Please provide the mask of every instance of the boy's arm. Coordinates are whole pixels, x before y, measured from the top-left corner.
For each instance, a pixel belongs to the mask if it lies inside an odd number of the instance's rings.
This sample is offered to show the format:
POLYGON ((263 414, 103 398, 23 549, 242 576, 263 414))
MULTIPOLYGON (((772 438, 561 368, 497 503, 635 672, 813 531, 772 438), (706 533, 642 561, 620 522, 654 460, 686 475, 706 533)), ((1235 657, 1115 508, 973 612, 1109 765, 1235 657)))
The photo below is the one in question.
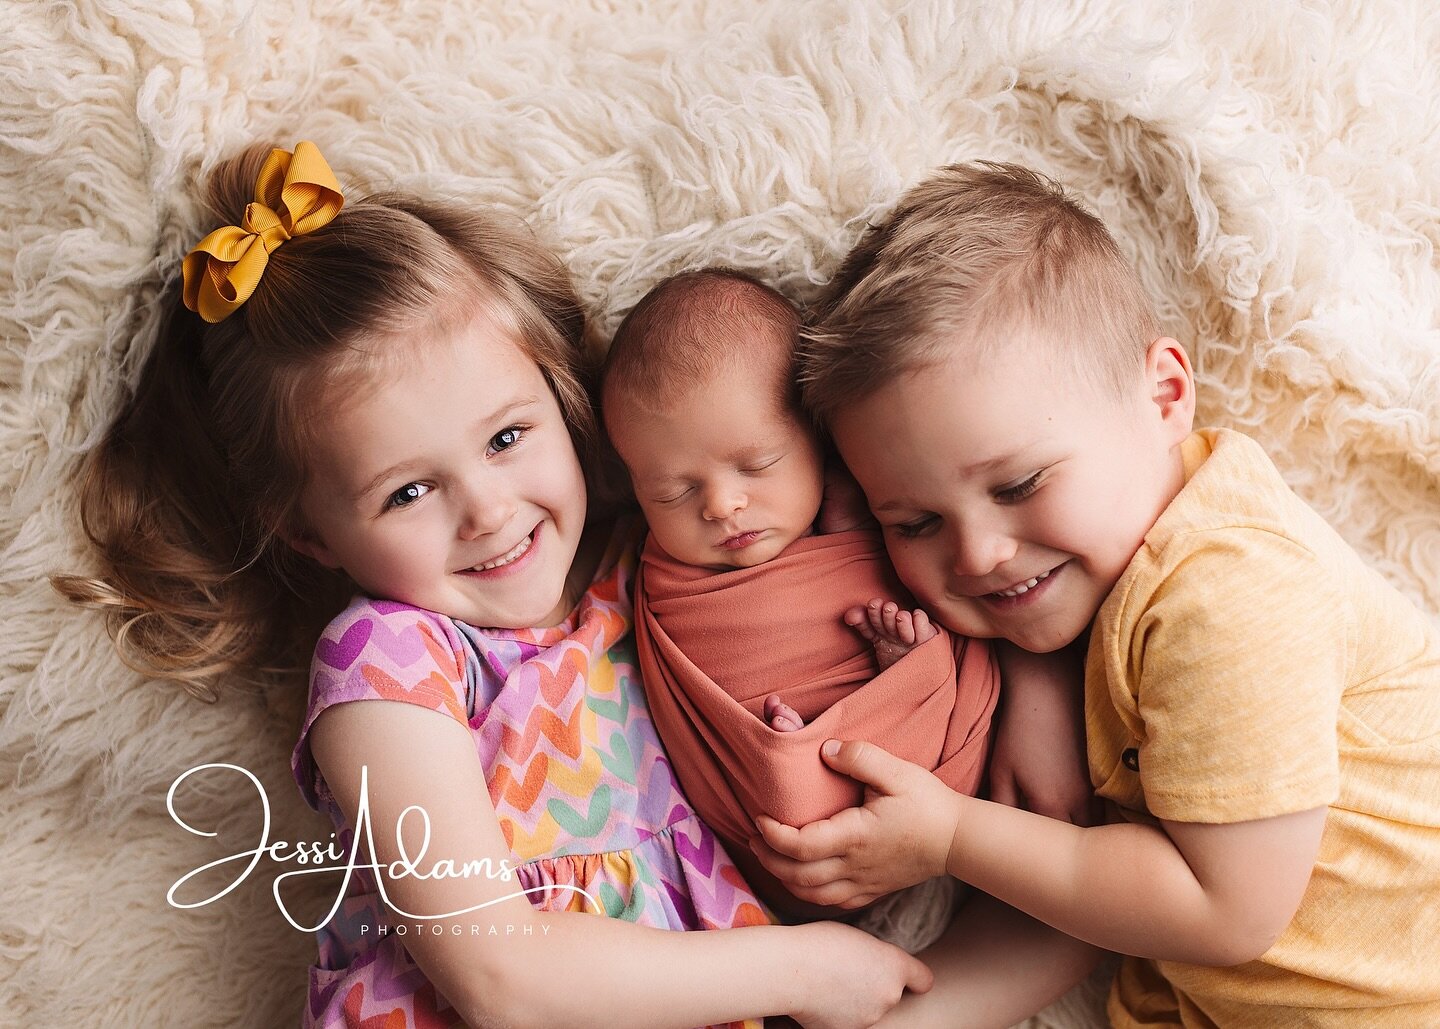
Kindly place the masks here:
POLYGON ((1297 910, 1315 862, 1327 808, 1226 825, 1161 822, 1160 827, 1123 823, 1085 828, 952 792, 929 772, 867 743, 847 742, 825 758, 833 769, 867 783, 865 804, 796 830, 762 818, 756 851, 763 864, 803 900, 849 907, 931 876, 948 873, 1073 936, 1109 950, 1195 964, 1232 965, 1259 957, 1286 927, 1297 910))
POLYGON ((997 802, 1083 825, 1092 825, 1101 820, 1086 764, 1083 718, 1083 660, 1072 646, 1050 654, 1033 654, 1001 639, 992 642, 1002 671, 1001 707, 989 767, 990 797, 997 802))

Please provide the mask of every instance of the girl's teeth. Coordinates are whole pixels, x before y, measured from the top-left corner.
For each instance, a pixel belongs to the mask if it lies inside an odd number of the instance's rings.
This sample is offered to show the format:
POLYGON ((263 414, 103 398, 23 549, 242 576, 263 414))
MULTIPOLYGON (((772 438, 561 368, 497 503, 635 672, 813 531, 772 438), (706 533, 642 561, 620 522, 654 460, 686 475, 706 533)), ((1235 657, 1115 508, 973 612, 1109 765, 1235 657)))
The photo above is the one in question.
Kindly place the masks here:
POLYGON ((1009 590, 997 591, 996 595, 1009 598, 1021 595, 1033 588, 1041 581, 1047 578, 1051 573, 1048 571, 1038 576, 1030 579, 1009 590))
POLYGON ((527 551, 532 541, 533 536, 527 536, 507 553, 496 559, 474 567, 472 570, 477 571, 489 570, 510 563, 527 551))

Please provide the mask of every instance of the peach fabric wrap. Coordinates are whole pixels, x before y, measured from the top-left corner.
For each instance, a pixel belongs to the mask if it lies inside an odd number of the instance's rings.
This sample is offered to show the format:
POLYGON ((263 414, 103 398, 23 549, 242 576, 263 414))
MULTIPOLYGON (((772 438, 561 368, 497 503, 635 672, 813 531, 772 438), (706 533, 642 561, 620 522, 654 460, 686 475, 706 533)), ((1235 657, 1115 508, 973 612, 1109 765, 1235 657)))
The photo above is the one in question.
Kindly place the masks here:
POLYGON ((819 756, 820 745, 828 738, 868 740, 898 756, 932 770, 953 789, 974 795, 983 779, 991 721, 998 695, 999 675, 988 643, 941 634, 880 673, 871 646, 841 619, 846 608, 881 596, 909 606, 913 601, 895 577, 877 532, 852 531, 803 538, 760 567, 717 572, 678 563, 651 539, 645 545, 636 587, 636 636, 642 675, 654 721, 686 794, 701 817, 729 843, 759 891, 774 898, 773 879, 756 872, 746 845, 760 812, 796 826, 861 803, 861 784, 829 769, 819 756), (799 732, 776 732, 762 720, 763 701, 776 692, 807 721, 799 732))

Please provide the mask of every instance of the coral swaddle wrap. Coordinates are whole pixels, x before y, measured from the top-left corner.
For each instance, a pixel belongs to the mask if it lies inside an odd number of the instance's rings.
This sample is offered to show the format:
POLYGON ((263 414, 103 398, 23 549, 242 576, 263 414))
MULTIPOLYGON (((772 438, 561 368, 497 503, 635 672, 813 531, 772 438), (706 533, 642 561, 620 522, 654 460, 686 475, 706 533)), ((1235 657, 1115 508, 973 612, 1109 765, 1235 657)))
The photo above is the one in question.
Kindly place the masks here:
POLYGON ((943 632, 880 673, 871 645, 841 619, 845 609, 882 596, 907 606, 911 599, 895 577, 877 533, 852 531, 802 538, 765 565, 720 572, 679 564, 651 539, 646 543, 636 587, 636 636, 642 674, 655 723, 686 795, 704 821, 728 841, 756 889, 777 885, 745 860, 756 814, 765 813, 793 826, 828 817, 863 800, 860 784, 827 768, 818 752, 826 738, 864 739, 932 771, 956 791, 975 794, 983 775, 1000 678, 987 643, 957 638, 943 632), (773 730, 763 720, 763 699, 775 692, 805 719, 805 727, 792 733, 773 730))

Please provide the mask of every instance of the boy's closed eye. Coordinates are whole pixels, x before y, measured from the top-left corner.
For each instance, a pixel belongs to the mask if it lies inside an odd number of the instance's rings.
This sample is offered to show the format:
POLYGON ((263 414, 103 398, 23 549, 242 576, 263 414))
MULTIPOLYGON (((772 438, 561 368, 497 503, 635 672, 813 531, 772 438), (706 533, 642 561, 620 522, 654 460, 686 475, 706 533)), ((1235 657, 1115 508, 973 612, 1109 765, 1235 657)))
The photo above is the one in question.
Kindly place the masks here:
POLYGON ((1034 493, 1040 484, 1045 470, 1041 470, 1034 473, 1027 478, 1016 484, 999 489, 994 494, 997 499, 1007 503, 1013 503, 1024 499, 1034 493))
POLYGON ((940 521, 937 515, 927 515, 912 521, 884 526, 903 538, 917 538, 926 534, 938 527, 940 521))

